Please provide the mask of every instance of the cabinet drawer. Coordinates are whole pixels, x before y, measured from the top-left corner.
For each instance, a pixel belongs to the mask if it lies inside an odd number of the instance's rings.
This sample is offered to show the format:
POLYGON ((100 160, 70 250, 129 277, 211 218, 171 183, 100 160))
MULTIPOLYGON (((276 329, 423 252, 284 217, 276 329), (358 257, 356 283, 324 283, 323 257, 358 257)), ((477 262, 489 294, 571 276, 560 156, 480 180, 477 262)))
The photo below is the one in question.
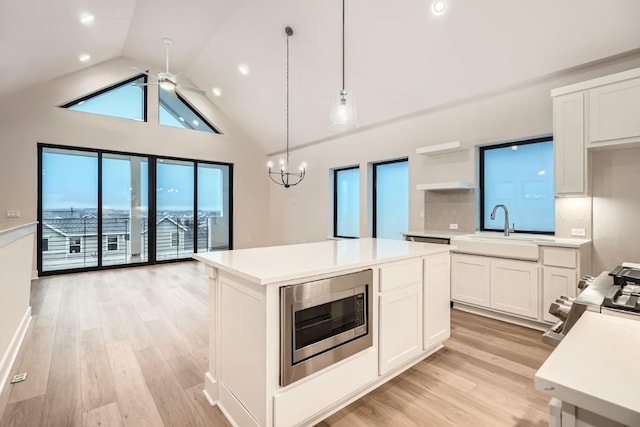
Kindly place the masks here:
POLYGON ((380 286, 380 292, 384 292, 389 290, 411 285, 422 285, 422 259, 415 259, 410 261, 384 266, 380 268, 380 274, 379 278, 380 286))
POLYGON ((577 251, 572 249, 562 248, 543 248, 543 264, 545 265, 562 267, 571 268, 577 268, 577 251))

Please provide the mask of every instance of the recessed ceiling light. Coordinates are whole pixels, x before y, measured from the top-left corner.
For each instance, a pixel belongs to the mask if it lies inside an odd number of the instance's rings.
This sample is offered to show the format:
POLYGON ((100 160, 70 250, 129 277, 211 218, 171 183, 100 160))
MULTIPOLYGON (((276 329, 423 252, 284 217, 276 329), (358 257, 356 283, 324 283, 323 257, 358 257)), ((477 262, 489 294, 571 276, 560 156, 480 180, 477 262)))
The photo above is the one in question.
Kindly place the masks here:
POLYGON ((79 57, 80 62, 84 62, 82 63, 88 62, 91 58, 92 57, 88 54, 81 54, 79 57))
POLYGON ((219 97, 222 95, 222 92, 220 88, 219 87, 215 87, 211 89, 214 96, 219 97))
POLYGON ((435 15, 439 15, 443 14, 446 8, 446 4, 444 0, 434 0, 432 6, 432 11, 435 15))
POLYGON ((249 74, 250 70, 248 65, 244 64, 239 64, 238 69, 239 73, 245 76, 249 74))
POLYGON ((80 22, 84 25, 90 25, 95 21, 95 17, 93 14, 86 12, 87 13, 82 13, 80 16, 80 22))
POLYGON ((194 119, 193 118, 192 123, 194 126, 199 126, 199 124, 198 120, 194 119))
POLYGON ((182 123, 183 122, 186 120, 181 116, 180 115, 179 119, 182 123))

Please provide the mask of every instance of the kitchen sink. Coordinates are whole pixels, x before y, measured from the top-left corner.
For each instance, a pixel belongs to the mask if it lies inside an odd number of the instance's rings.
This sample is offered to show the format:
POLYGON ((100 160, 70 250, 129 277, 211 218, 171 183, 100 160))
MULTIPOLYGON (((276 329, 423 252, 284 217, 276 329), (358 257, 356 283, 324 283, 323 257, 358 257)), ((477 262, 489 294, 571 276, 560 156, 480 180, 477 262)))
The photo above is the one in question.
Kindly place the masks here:
POLYGON ((526 241, 530 242, 537 241, 553 241, 553 238, 539 235, 531 234, 524 234, 512 233, 508 236, 505 236, 502 232, 498 233, 488 232, 481 232, 467 236, 471 238, 471 239, 480 240, 486 239, 493 240, 520 241, 526 241))
POLYGON ((517 234, 512 234, 509 236, 505 236, 501 233, 483 232, 474 234, 454 237, 450 242, 457 247, 456 252, 499 257, 537 261, 539 258, 539 249, 537 241, 550 241, 552 238, 537 235, 517 234))

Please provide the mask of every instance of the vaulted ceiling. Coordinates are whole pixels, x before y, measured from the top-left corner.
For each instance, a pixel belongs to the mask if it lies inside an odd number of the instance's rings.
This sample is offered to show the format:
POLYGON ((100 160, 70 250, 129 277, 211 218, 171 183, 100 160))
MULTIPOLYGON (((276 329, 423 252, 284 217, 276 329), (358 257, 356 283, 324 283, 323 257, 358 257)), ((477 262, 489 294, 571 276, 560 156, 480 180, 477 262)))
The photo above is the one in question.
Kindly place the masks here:
MULTIPOLYGON (((4 1, 0 20, 0 96, 121 56, 164 69, 163 37, 172 38, 171 72, 184 71, 197 86, 207 91, 207 97, 236 122, 269 153, 283 149, 285 132, 286 46, 285 26, 292 26, 295 32, 290 41, 290 127, 292 147, 335 136, 328 119, 330 103, 341 87, 341 0, 186 0, 179 2, 164 0, 35 0, 13 1, 4 1), (78 20, 83 12, 95 14, 95 21, 87 27, 78 20), (242 76, 236 67, 242 62, 250 67, 250 75, 242 76), (81 52, 92 55, 87 64, 78 61, 81 52), (211 88, 220 87, 221 97, 213 96, 211 88)), ((431 14, 431 0, 346 0, 346 86, 356 94, 359 126, 369 126, 541 77, 586 63, 640 49, 640 2, 636 0, 535 0, 448 0, 445 14, 438 16, 431 14)))

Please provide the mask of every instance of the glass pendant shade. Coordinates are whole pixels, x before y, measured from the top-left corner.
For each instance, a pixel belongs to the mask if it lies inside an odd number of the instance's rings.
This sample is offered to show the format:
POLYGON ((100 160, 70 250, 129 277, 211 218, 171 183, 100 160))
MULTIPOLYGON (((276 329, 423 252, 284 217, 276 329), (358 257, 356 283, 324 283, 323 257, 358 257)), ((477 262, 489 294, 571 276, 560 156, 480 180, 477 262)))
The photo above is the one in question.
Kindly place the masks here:
POLYGON ((354 96, 352 91, 341 90, 339 94, 334 99, 330 113, 330 120, 331 126, 337 130, 345 130, 354 128, 356 121, 356 110, 354 96))

